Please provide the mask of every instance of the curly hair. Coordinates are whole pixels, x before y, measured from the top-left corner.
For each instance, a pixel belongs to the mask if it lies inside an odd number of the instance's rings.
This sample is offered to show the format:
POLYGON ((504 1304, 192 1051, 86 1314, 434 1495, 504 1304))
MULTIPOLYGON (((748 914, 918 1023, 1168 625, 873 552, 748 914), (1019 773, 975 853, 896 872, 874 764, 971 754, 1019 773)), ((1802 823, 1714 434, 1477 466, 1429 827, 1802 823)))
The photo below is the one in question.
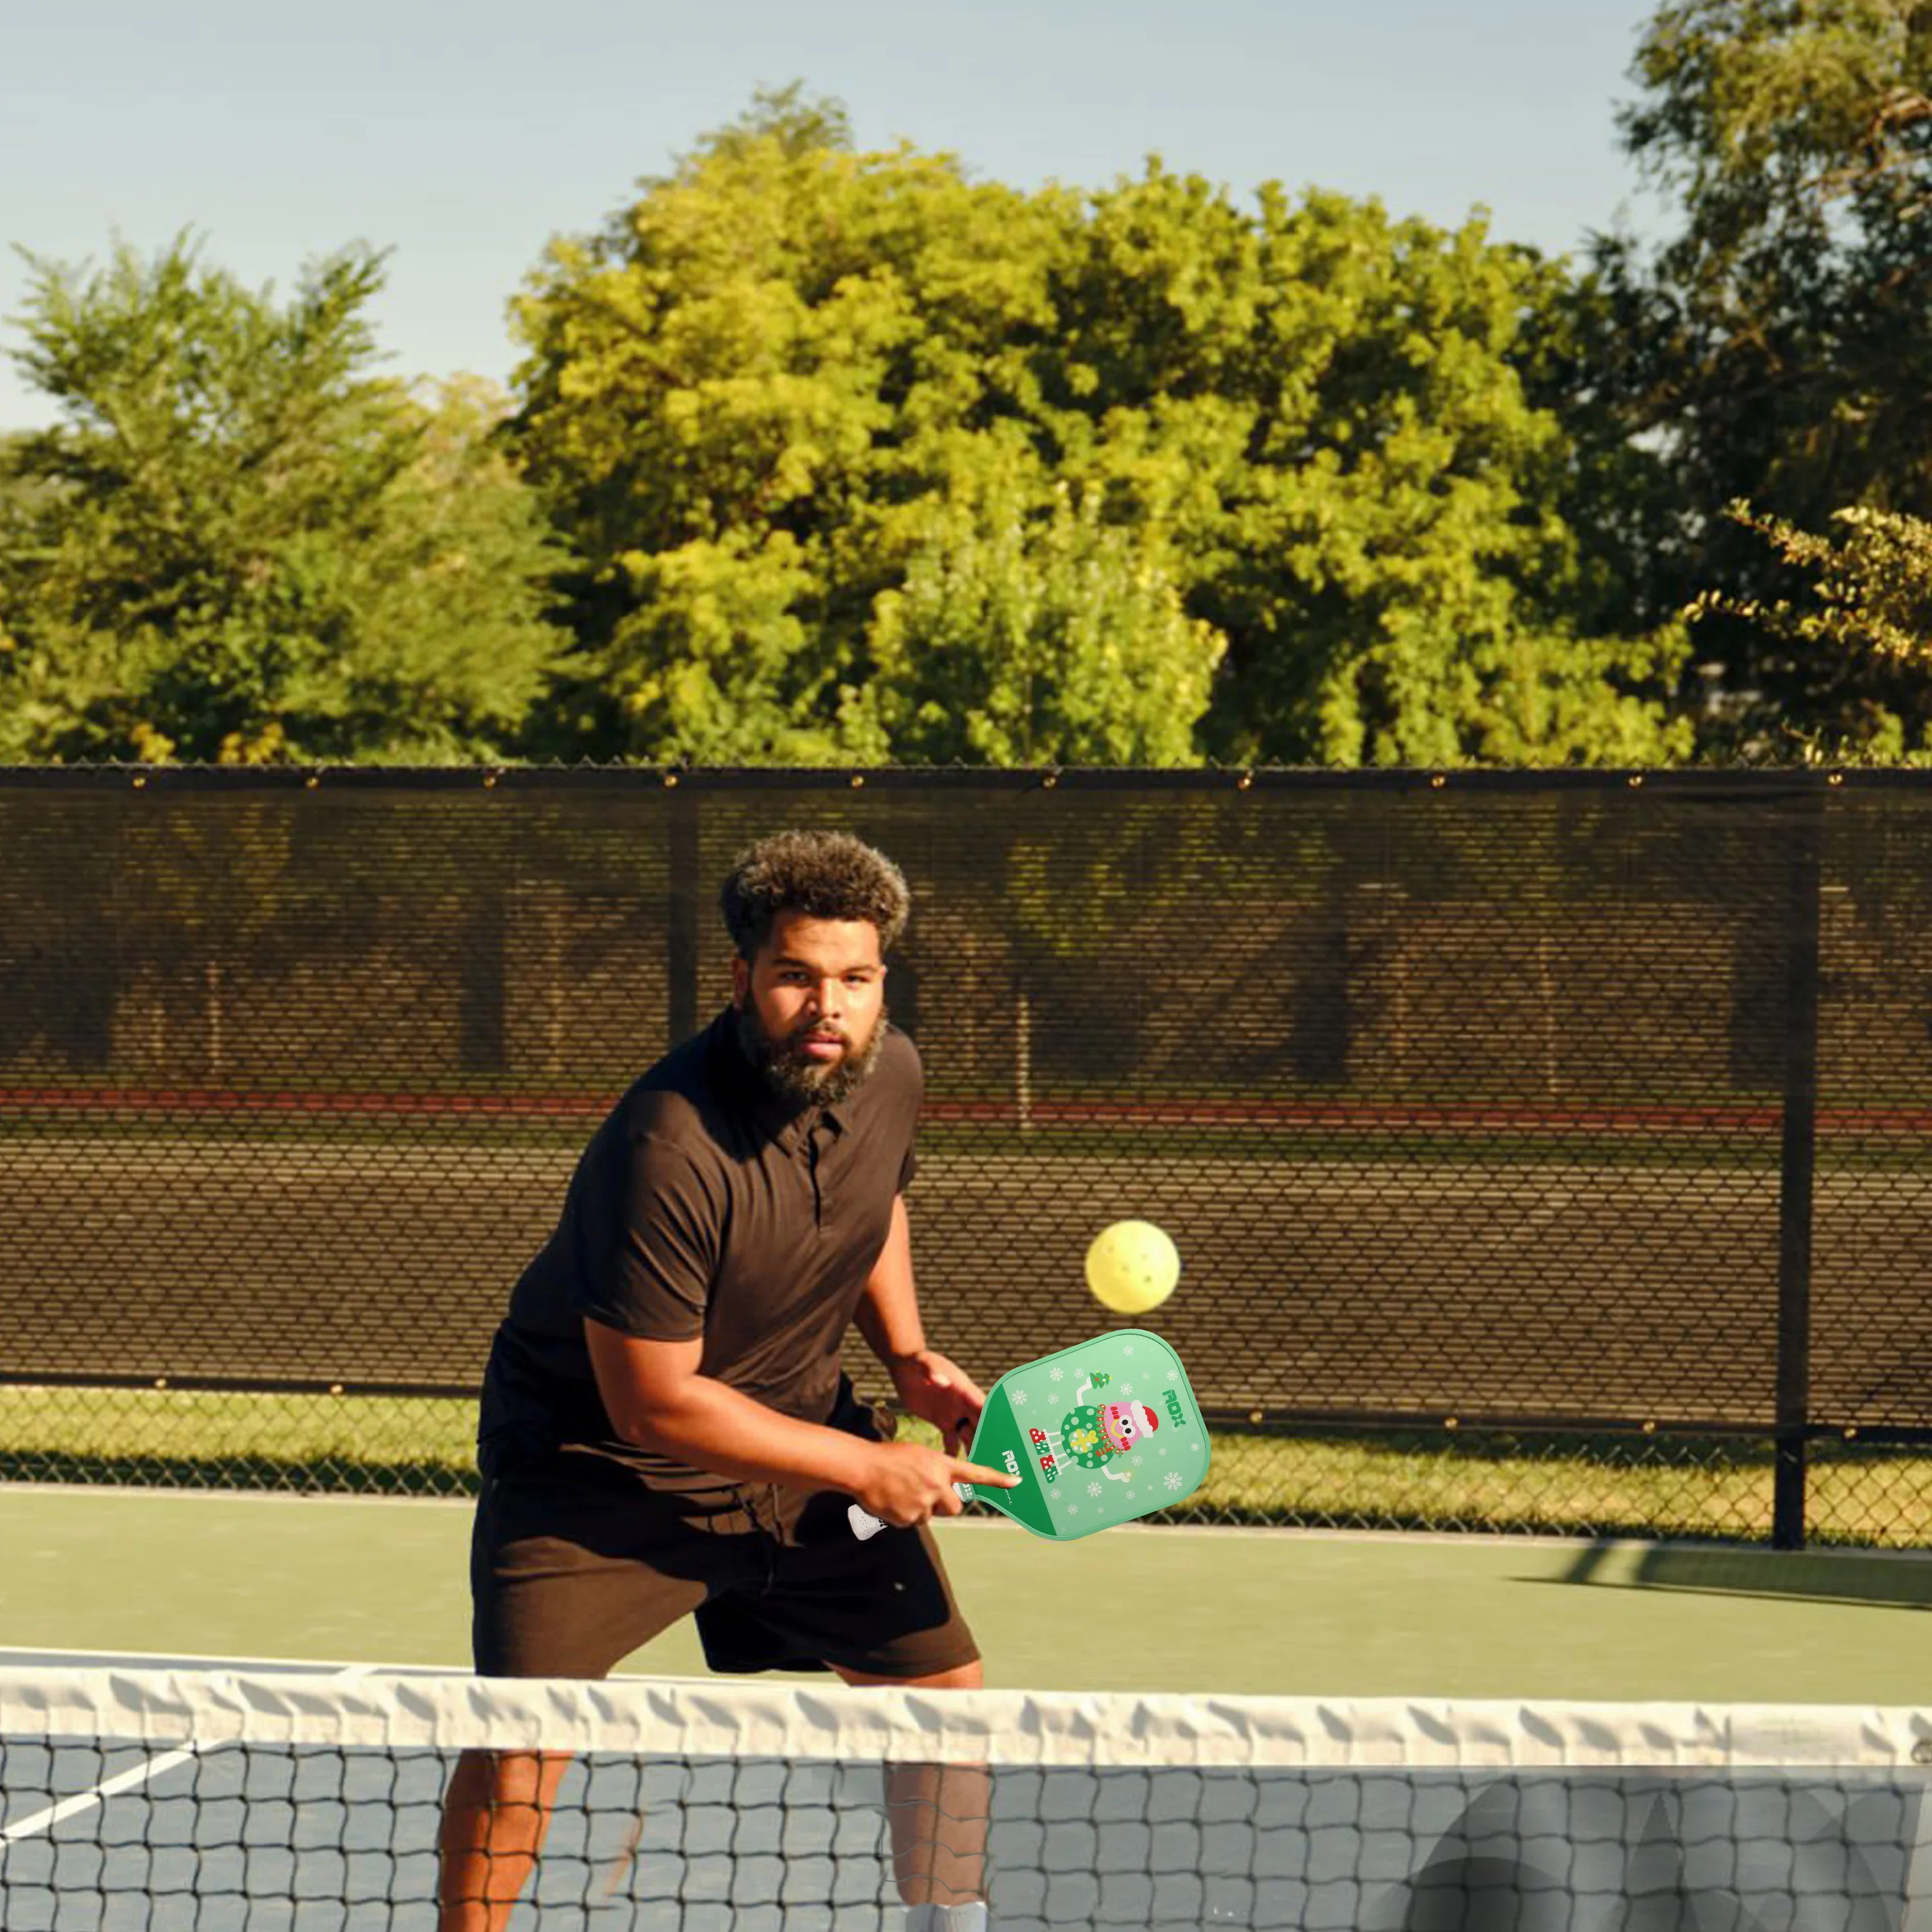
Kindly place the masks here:
POLYGON ((739 854, 721 890, 720 904, 724 923, 740 956, 749 962, 766 941, 778 914, 790 910, 824 920, 870 922, 878 929, 881 952, 889 951, 904 931, 910 914, 910 892, 901 870, 881 854, 851 835, 829 831, 785 831, 760 839, 739 854))

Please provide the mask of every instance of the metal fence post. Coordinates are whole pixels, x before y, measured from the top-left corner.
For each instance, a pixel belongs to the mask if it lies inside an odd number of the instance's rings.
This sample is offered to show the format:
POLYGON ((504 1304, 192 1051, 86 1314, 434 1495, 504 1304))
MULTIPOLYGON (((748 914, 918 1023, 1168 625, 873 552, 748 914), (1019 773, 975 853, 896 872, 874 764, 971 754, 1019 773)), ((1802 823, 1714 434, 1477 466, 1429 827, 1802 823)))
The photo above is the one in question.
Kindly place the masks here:
POLYGON ((698 927, 700 860, 698 803, 686 785, 678 785, 668 791, 667 878, 664 916, 668 1046, 675 1046, 696 1031, 698 1023, 698 927))
POLYGON ((1776 1416, 1772 1540, 1774 1549, 1796 1550, 1805 1546, 1812 1260, 1817 1094, 1820 929, 1820 855, 1822 796, 1798 800, 1787 864, 1785 1024, 1780 1192, 1776 1416))

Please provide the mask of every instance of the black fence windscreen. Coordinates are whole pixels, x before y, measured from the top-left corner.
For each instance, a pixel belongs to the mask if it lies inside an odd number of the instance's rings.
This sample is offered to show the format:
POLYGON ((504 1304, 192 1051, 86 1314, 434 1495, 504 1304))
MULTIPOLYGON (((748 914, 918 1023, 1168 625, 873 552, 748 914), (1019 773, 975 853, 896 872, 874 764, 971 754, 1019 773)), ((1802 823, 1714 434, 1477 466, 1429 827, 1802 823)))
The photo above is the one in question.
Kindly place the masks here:
POLYGON ((0 1468, 10 1473, 227 1481, 462 1485, 479 1369, 516 1272, 550 1228, 580 1144, 626 1084, 724 1002, 730 980, 716 887, 742 845, 787 825, 856 831, 905 869, 916 908, 889 978, 892 1015, 920 1046, 928 1093, 911 1213, 929 1334, 983 1382, 1106 1324, 1080 1280, 1087 1241, 1116 1218, 1159 1222, 1181 1249, 1182 1286, 1154 1316, 1219 1428, 1214 1475, 1187 1513, 1241 1520, 1462 1524, 1932 1544, 1932 783, 1902 775, 1586 775, 18 771, 0 772, 0 1468))

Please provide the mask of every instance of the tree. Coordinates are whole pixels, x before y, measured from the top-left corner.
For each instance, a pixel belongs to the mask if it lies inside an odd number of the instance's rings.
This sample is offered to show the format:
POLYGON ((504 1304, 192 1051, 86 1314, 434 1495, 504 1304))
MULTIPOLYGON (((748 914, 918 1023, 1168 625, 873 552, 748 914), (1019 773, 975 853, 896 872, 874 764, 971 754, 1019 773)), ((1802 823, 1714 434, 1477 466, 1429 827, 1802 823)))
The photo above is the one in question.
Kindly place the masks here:
POLYGON ((910 560, 902 587, 880 592, 866 643, 872 674, 845 697, 853 724, 874 728, 881 754, 935 763, 1174 766, 1195 760, 1194 722, 1202 715, 1226 642, 1212 627, 1187 615, 1170 567, 1136 529, 1100 521, 1097 493, 1078 503, 1064 490, 1046 514, 1031 517, 1017 496, 988 504, 952 501, 934 506, 932 531, 910 560))
POLYGON ((1051 480, 1016 434, 1010 391, 1028 380, 1031 341, 1052 326, 1046 271, 1072 218, 1071 198, 970 184, 948 158, 852 153, 838 113, 785 92, 707 142, 592 238, 557 243, 519 311, 530 353, 519 375, 518 451, 586 565, 572 613, 581 646, 557 712, 558 747, 610 754, 814 762, 878 754, 879 727, 843 697, 869 680, 866 644, 879 595, 898 587, 931 532, 936 502, 989 482, 1047 510, 1051 480))
POLYGON ((1924 518, 1932 512, 1932 7, 1919 0, 1671 0, 1648 22, 1634 70, 1644 92, 1621 116, 1626 146, 1653 183, 1680 201, 1682 230, 1654 252, 1619 234, 1595 244, 1587 334, 1593 398, 1610 398, 1628 439, 1657 453, 1676 496, 1675 530, 1654 547, 1648 601, 1681 604, 1712 590, 1700 641, 1721 682, 1712 749, 1747 752, 1774 744, 1784 725, 1826 727, 1838 674, 1818 653, 1792 654, 1743 614, 1793 593, 1787 557, 1721 513, 1726 503, 1748 500, 1762 514, 1813 530, 1848 505, 1924 518))
POLYGON ((1355 764, 1654 762, 1686 742, 1659 700, 1683 643, 1676 626, 1636 634, 1588 631, 1577 545, 1557 502, 1568 452, 1556 418, 1531 403, 1520 369, 1528 319, 1550 300, 1558 273, 1526 251, 1492 244, 1478 220, 1450 233, 1330 194, 1292 202, 1270 185, 1251 215, 1197 177, 1178 177, 1153 162, 1144 177, 1094 197, 1078 272, 1061 301, 1068 368, 1054 439, 1120 503, 1175 532, 1192 609, 1228 637, 1231 650, 1202 736, 1222 758, 1355 764))
POLYGON ((1555 272, 1468 228, 1448 235, 1336 198, 1262 194, 1258 210, 1160 165, 1094 196, 972 182, 950 156, 853 152, 837 112, 787 92, 706 142, 592 236, 555 244, 522 303, 517 448, 584 562, 572 609, 580 646, 553 722, 557 749, 688 758, 1233 758, 1330 761, 1652 758, 1682 742, 1659 700, 1681 638, 1582 625, 1586 573, 1552 497, 1568 460, 1557 422, 1530 402, 1513 358, 1555 272))
POLYGON ((1772 230, 1814 235, 1819 206, 1849 196, 1861 223, 1884 211, 1912 219, 1927 214, 1932 130, 1932 8, 1922 0, 1669 0, 1652 17, 1642 38, 1636 70, 1650 94, 1619 116, 1629 149, 1660 179, 1684 193, 1689 220, 1686 238, 1712 252, 1738 248, 1772 230))
POLYGON ((1837 512, 1832 534, 1808 532, 1780 518, 1759 516, 1742 505, 1732 507, 1732 520, 1762 541, 1790 574, 1803 580, 1804 591, 1768 601, 1708 592, 1694 608, 1700 620, 1726 615, 1750 624, 1774 646, 1807 662, 1808 681, 1830 700, 1786 734, 1790 748, 1810 761, 1932 762, 1932 523, 1899 514, 1853 507, 1837 512))
POLYGON ((124 245, 100 272, 35 261, 22 368, 61 407, 58 426, 15 442, 0 499, 0 755, 16 758, 454 759, 501 754, 536 698, 560 640, 543 615, 559 552, 494 434, 500 406, 473 383, 420 397, 369 372, 376 351, 364 311, 382 283, 380 259, 353 249, 312 266, 286 304, 203 266, 182 239, 147 260, 124 245))

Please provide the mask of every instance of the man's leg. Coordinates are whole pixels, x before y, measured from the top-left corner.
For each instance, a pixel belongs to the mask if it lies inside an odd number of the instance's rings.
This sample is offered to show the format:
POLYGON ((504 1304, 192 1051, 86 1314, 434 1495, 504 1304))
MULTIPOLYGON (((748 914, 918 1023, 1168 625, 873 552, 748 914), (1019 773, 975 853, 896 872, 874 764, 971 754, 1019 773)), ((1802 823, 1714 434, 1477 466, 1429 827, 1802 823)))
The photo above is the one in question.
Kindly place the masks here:
MULTIPOLYGON (((622 1471, 584 1457, 518 1471, 514 1479, 486 1478, 476 1516, 472 1552, 474 1658, 482 1676, 602 1679, 626 1656, 695 1609, 706 1597, 705 1568, 752 1539, 695 1534, 682 1518, 676 1501, 656 1497, 622 1471)), ((448 1780, 440 1835, 439 1932, 504 1932, 542 1847, 569 1754, 521 1751, 464 1753, 448 1780)))
MULTIPOLYGON (((886 1767, 886 1800, 897 1880, 902 1897, 914 1911, 908 1924, 935 1932, 980 1932, 986 1925, 985 1855, 992 1788, 990 1772, 982 1765, 893 1763, 886 1767)), ((879 1676, 832 1665, 848 1684, 922 1690, 976 1690, 983 1687, 982 1667, 977 1660, 953 1669, 913 1678, 879 1676)))
POLYGON ((446 1790, 440 1835, 439 1932, 506 1932, 514 1906, 536 1861, 569 1756, 567 1754, 470 1751, 463 1753, 446 1790))

